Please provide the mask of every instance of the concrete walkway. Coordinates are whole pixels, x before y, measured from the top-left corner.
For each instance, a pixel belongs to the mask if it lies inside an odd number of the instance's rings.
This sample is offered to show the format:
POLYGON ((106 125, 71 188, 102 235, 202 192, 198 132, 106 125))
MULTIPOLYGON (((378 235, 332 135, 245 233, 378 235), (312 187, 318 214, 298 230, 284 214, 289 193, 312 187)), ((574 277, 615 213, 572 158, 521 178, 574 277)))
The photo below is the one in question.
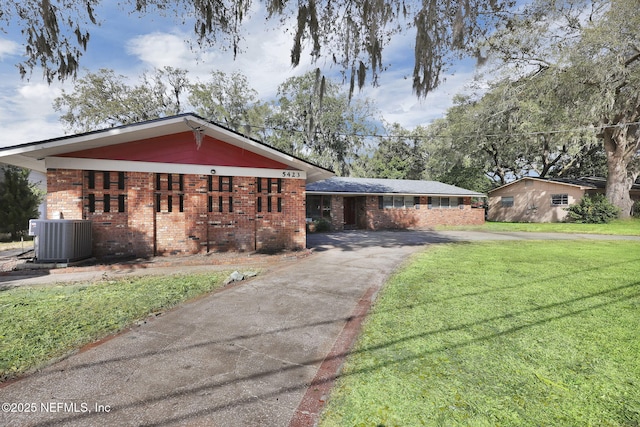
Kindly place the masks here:
POLYGON ((15 403, 22 413, 0 412, 0 426, 292 426, 313 425, 342 362, 375 295, 388 276, 414 253, 431 243, 483 239, 516 239, 513 235, 485 235, 428 232, 356 232, 309 235, 309 246, 315 249, 311 256, 284 264, 264 275, 187 304, 19 380, 0 386, 0 403, 15 403))

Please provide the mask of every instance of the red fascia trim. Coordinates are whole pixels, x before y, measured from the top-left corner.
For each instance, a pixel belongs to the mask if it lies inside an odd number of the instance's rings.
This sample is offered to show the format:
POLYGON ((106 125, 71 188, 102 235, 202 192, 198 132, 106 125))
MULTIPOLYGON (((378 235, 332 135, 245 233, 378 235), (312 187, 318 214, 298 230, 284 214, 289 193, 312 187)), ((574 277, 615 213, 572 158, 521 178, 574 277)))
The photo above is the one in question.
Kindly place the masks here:
POLYGON ((218 140, 205 135, 200 148, 198 149, 193 133, 188 131, 183 133, 169 135, 108 146, 57 155, 61 157, 88 158, 94 159, 138 161, 166 163, 244 167, 279 169, 291 169, 288 165, 266 158, 253 152, 218 140))

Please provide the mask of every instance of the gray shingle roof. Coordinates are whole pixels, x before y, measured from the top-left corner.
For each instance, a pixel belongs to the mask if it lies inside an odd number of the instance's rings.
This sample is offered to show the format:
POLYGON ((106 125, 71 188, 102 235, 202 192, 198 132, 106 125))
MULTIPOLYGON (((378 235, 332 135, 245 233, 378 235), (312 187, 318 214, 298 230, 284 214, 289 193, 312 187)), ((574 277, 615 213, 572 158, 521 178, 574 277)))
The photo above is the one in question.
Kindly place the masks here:
POLYGON ((308 184, 306 187, 307 193, 333 193, 356 194, 395 194, 418 195, 438 195, 461 196, 484 197, 484 194, 443 183, 434 181, 361 178, 336 177, 323 180, 308 184))

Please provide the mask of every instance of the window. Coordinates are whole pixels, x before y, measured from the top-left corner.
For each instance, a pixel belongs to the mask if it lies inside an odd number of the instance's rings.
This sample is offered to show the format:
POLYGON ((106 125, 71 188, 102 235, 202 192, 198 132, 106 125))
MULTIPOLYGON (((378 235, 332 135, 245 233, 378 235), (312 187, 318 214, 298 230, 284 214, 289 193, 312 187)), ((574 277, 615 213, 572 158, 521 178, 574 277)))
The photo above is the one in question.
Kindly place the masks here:
POLYGON ((461 198, 451 197, 428 197, 428 204, 430 209, 435 208, 455 208, 460 204, 461 198))
MULTIPOLYGON (((257 212, 263 212, 266 208, 266 212, 271 213, 275 211, 282 214, 282 203, 281 198, 276 198, 277 207, 274 209, 273 202, 273 196, 282 192, 282 179, 262 178, 257 178, 257 191, 258 195, 257 200, 257 212), (266 207, 263 202, 263 198, 262 193, 266 193, 266 207)), ((307 199, 307 207, 306 209, 307 217, 319 217, 321 211, 317 203, 322 200, 322 196, 309 196, 307 199), (316 204, 316 208, 310 208, 316 204)))
POLYGON ((118 211, 121 212, 125 212, 125 195, 123 194, 119 195, 118 196, 118 211))
POLYGON ((226 177, 220 176, 219 175, 218 184, 218 191, 221 192, 225 191, 225 186, 227 192, 233 192, 233 180, 231 176, 226 177))
POLYGON ((309 195, 306 200, 306 217, 316 219, 325 218, 329 220, 331 219, 331 196, 327 195, 309 195))
POLYGON ((501 199, 501 206, 504 207, 513 207, 514 203, 514 197, 512 196, 502 196, 501 199))
POLYGON ((106 171, 107 172, 103 172, 103 189, 110 189, 110 172, 106 171))
POLYGON ((109 212, 111 211, 110 194, 104 194, 103 199, 103 212, 109 212))
POLYGON ((120 190, 124 190, 125 188, 125 173, 123 172, 119 172, 118 175, 118 189, 120 190))
POLYGON ((551 195, 551 205, 554 206, 568 205, 568 194, 555 194, 551 195))
POLYGON ((414 208, 414 200, 415 200, 413 196, 382 196, 382 206, 384 209, 397 208, 414 208))

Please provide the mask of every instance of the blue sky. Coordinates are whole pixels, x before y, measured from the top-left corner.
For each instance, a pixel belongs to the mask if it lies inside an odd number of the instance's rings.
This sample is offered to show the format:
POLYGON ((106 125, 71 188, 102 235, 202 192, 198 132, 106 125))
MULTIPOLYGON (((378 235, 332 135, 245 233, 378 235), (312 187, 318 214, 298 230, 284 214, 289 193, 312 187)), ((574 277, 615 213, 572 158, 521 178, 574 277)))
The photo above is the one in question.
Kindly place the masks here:
MULTIPOLYGON (((81 68, 94 72, 101 68, 110 68, 134 81, 146 70, 168 66, 187 69, 191 80, 206 80, 211 71, 220 70, 228 73, 240 71, 247 76, 252 87, 258 91, 261 99, 267 100, 274 96, 278 85, 290 76, 299 75, 324 63, 311 64, 308 54, 303 56, 299 67, 291 68, 290 61, 291 37, 278 28, 266 28, 261 12, 257 9, 245 24, 246 36, 243 42, 244 52, 234 60, 230 53, 215 49, 192 51, 185 40, 191 37, 191 25, 178 26, 176 20, 152 15, 132 15, 114 6, 107 6, 96 11, 102 26, 90 28, 91 37, 87 51, 81 59, 81 68)), ((62 89, 72 90, 72 82, 46 84, 39 70, 35 70, 29 80, 22 80, 15 66, 20 60, 24 48, 17 28, 9 28, 9 33, 0 33, 0 147, 64 136, 65 131, 58 119, 58 113, 52 108, 52 102, 62 89)), ((396 122, 407 128, 428 124, 436 118, 441 117, 449 106, 454 95, 461 92, 474 78, 473 60, 464 61, 446 77, 446 81, 440 88, 423 100, 418 100, 412 92, 411 81, 413 62, 413 41, 411 33, 394 39, 383 53, 383 61, 391 66, 381 74, 378 87, 365 86, 361 94, 375 100, 384 120, 390 123, 396 122)))

